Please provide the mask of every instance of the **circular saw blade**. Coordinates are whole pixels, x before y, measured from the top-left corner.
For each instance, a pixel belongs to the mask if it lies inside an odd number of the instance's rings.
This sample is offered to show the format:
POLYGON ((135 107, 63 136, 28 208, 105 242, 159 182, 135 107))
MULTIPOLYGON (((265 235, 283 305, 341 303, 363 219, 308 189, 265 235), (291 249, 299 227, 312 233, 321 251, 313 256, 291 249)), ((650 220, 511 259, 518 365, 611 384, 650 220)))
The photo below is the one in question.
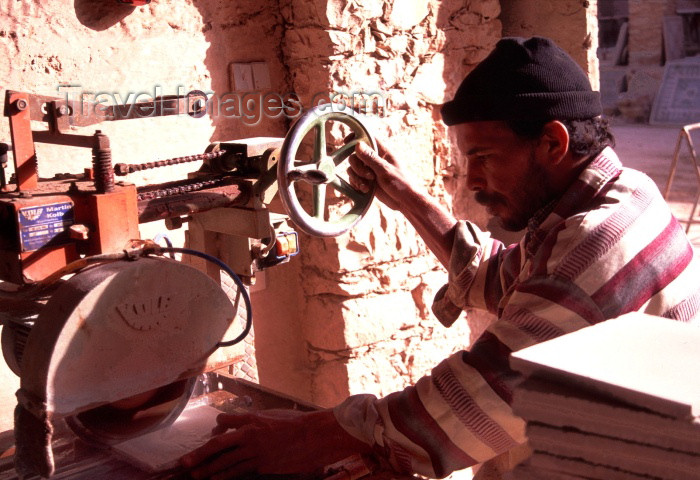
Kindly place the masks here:
POLYGON ((100 406, 65 418, 66 422, 73 432, 88 443, 95 445, 113 445, 167 426, 173 423, 184 409, 190 399, 196 383, 196 377, 172 383, 117 402, 100 406))

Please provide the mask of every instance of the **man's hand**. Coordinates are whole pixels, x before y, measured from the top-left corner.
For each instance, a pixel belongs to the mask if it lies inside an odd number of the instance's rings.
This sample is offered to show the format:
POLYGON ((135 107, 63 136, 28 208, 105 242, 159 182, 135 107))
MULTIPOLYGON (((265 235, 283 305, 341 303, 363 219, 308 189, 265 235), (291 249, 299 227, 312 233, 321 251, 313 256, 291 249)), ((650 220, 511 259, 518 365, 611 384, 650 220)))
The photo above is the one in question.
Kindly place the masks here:
POLYGON ((403 171, 400 164, 392 154, 378 141, 378 152, 361 142, 355 146, 355 154, 350 156, 349 180, 352 186, 363 192, 369 192, 372 181, 376 182, 375 195, 389 207, 402 213, 411 223, 430 249, 444 266, 448 268, 454 235, 454 228, 457 222, 450 211, 422 189, 415 188, 409 180, 409 176, 403 171))
POLYGON ((369 192, 372 182, 376 182, 375 194, 377 198, 391 208, 400 211, 402 204, 401 199, 405 197, 406 192, 412 188, 399 163, 391 153, 383 146, 381 142, 377 141, 377 152, 363 142, 358 142, 355 148, 355 154, 350 156, 349 160, 350 164, 349 176, 351 185, 358 190, 365 193, 369 192))
POLYGON ((248 475, 275 474, 310 473, 353 454, 369 453, 370 447, 351 436, 338 424, 331 410, 316 412, 302 412, 287 410, 270 410, 265 412, 237 415, 219 414, 213 438, 201 447, 182 458, 181 463, 195 479, 230 479, 248 475))

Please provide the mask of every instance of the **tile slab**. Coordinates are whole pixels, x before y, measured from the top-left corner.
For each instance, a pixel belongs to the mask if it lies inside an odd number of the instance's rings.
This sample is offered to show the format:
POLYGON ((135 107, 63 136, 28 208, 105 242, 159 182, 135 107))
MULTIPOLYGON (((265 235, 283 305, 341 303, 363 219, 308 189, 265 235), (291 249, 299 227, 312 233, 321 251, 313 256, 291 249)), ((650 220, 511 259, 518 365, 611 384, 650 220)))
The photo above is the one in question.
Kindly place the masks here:
POLYGON ((563 457, 580 458, 591 463, 619 469, 639 474, 675 480, 700 480, 700 456, 671 451, 606 437, 534 424, 527 424, 526 433, 531 449, 563 457))
POLYGON ((510 360, 511 367, 527 377, 534 376, 607 394, 622 401, 665 415, 681 419, 694 419, 700 417, 700 326, 637 313, 632 313, 524 349, 512 354, 510 360))
POLYGON ((529 422, 536 422, 558 427, 571 427, 581 431, 655 446, 700 455, 700 423, 662 416, 655 413, 608 399, 602 395, 588 394, 578 389, 557 384, 528 379, 516 388, 512 406, 514 412, 529 422))
POLYGON ((580 475, 585 478, 596 480, 665 480, 661 477, 654 477, 646 475, 640 475, 635 473, 594 464, 580 459, 556 456, 541 452, 535 452, 530 458, 530 463, 533 467, 552 470, 573 475, 580 475))
POLYGON ((562 472, 552 471, 552 470, 535 467, 526 462, 523 462, 510 472, 504 474, 504 480, 588 480, 583 477, 562 472))
POLYGON ((216 423, 216 417, 223 412, 206 404, 186 409, 172 425, 133 439, 123 442, 112 447, 116 456, 141 469, 148 472, 157 472, 171 469, 177 467, 180 457, 202 445, 211 438, 211 433, 216 423))

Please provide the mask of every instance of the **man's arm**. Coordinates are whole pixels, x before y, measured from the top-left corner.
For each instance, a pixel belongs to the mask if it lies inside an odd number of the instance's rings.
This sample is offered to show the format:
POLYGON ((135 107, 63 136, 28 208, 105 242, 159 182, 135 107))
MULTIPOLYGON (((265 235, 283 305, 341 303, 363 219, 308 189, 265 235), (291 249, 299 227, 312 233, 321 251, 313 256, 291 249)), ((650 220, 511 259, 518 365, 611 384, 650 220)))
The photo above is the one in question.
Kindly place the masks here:
POLYGON ((371 452, 371 447, 347 433, 337 422, 332 410, 313 412, 303 412, 287 410, 270 410, 257 413, 238 415, 219 414, 213 438, 201 447, 180 459, 182 465, 189 470, 192 477, 196 479, 210 478, 221 479, 237 478, 244 475, 310 473, 355 454, 365 454, 371 452))
POLYGON ((360 141, 356 147, 354 156, 350 157, 350 181, 353 186, 364 192, 369 191, 372 182, 376 183, 375 195, 384 203, 391 208, 401 212, 411 223, 430 249, 444 266, 448 268, 454 235, 454 229, 457 222, 453 215, 426 193, 419 190, 413 185, 397 160, 382 144, 378 142, 378 153, 360 141))

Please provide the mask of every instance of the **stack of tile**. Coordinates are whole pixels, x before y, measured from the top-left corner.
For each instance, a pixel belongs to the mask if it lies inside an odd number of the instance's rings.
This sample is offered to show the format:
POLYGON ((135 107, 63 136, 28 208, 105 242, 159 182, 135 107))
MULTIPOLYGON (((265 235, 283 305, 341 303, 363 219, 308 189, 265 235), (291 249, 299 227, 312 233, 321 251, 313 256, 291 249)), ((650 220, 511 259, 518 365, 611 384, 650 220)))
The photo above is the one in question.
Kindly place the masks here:
POLYGON ((586 479, 609 480, 700 480, 700 326, 639 314, 629 314, 522 350, 511 355, 511 366, 526 378, 514 394, 513 411, 527 421, 527 434, 533 455, 508 475, 515 480, 575 480, 586 479))

